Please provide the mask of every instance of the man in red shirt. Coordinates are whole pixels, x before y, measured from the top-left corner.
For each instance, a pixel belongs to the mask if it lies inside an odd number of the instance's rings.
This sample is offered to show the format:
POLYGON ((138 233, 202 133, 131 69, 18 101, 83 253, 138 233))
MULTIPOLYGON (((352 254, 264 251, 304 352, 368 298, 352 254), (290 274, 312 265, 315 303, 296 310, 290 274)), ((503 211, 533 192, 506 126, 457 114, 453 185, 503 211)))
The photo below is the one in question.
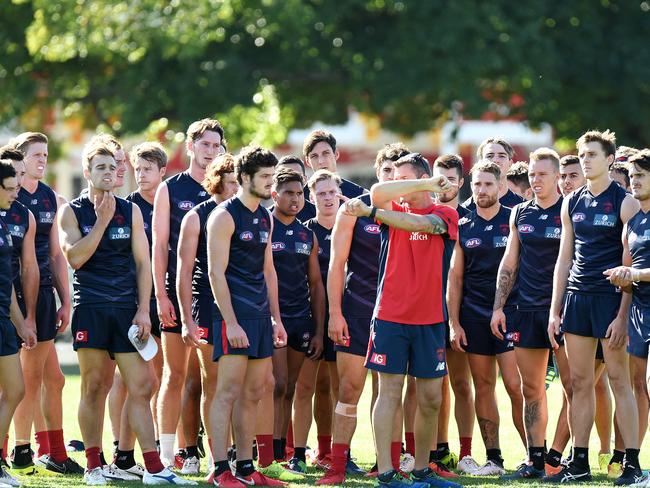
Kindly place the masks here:
POLYGON ((457 212, 449 207, 435 204, 429 192, 447 192, 451 185, 445 176, 431 177, 431 168, 428 161, 419 154, 411 153, 395 161, 395 180, 374 185, 371 191, 372 208, 357 199, 346 202, 346 212, 357 217, 368 216, 382 223, 382 235, 377 299, 373 318, 370 342, 366 359, 366 367, 379 372, 379 393, 373 414, 373 425, 377 454, 379 486, 402 487, 412 482, 405 480, 392 467, 390 455, 392 420, 401 400, 404 377, 407 373, 416 378, 418 410, 416 416, 414 481, 437 487, 456 487, 460 485, 438 478, 429 466, 429 452, 432 440, 436 437, 438 413, 441 401, 442 376, 447 375, 445 353, 443 262, 445 238, 456 240, 458 217, 457 212))

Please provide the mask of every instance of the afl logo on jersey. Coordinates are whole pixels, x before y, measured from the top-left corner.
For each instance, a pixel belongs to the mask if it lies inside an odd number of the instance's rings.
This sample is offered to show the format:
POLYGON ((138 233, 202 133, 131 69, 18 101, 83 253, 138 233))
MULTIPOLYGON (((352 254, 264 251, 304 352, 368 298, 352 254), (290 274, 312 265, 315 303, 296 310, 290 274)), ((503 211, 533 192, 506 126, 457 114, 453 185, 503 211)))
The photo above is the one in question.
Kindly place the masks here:
POLYGON ((250 231, 245 231, 240 234, 240 239, 243 241, 251 241, 253 238, 253 233, 250 231))
POLYGON ((526 234, 534 232, 535 228, 533 225, 527 224, 522 224, 518 226, 518 229, 520 233, 526 234))
POLYGON ((286 246, 285 245, 283 242, 273 242, 272 245, 272 251, 279 251, 284 250, 286 246))
POLYGON ((364 226, 364 231, 371 234, 375 234, 375 235, 380 233, 380 226, 376 224, 366 224, 368 225, 364 226))
POLYGON ((575 213, 572 217, 572 221, 578 223, 576 222, 581 222, 585 220, 586 217, 584 213, 582 213, 578 212, 580 213, 575 213))
POLYGON ((477 247, 481 245, 482 241, 480 238, 471 238, 467 240, 465 244, 465 247, 469 248, 473 248, 477 247))
POLYGON ((182 201, 178 203, 178 208, 184 211, 187 211, 191 210, 194 206, 193 202, 189 201, 182 201))

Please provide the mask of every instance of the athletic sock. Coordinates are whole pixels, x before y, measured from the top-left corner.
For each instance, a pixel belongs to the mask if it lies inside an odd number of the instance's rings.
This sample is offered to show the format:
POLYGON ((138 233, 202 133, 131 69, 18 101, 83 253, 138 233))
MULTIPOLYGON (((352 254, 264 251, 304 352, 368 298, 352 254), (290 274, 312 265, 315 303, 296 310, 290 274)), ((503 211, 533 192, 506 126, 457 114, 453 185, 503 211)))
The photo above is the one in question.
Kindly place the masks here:
POLYGON ((486 456, 488 461, 492 461, 493 462, 501 467, 503 467, 503 459, 501 455, 501 451, 502 450, 494 448, 496 449, 486 449, 486 456))
POLYGON ((164 434, 160 434, 160 457, 168 462, 174 462, 174 453, 175 433, 170 434, 166 434, 162 433, 164 434))
POLYGON ((159 455, 157 451, 152 451, 148 452, 143 452, 143 457, 145 465, 147 472, 152 473, 158 473, 164 470, 165 468, 162 463, 159 455))
POLYGON ((257 435, 256 438, 257 442, 258 458, 258 467, 266 467, 271 464, 274 460, 273 437, 272 435, 265 434, 263 435, 257 435))
POLYGON ((108 464, 105 458, 104 454, 102 450, 100 450, 99 455, 101 466, 104 466, 108 464))
POLYGON ((345 473, 346 469, 346 466, 350 451, 350 447, 349 444, 335 443, 332 445, 331 460, 332 458, 331 469, 334 473, 345 473))
POLYGON ((450 453, 449 447, 449 443, 438 443, 437 445, 436 454, 436 458, 437 460, 441 460, 450 453))
POLYGON ((91 470, 102 466, 100 458, 100 447, 91 447, 86 449, 85 448, 85 452, 87 464, 87 470, 91 470))
POLYGON ((332 435, 317 435, 318 447, 318 457, 321 458, 331 453, 331 447, 332 435))
POLYGON ((273 447, 274 459, 280 461, 284 460, 284 453, 282 444, 282 439, 278 439, 274 438, 273 441, 273 447))
POLYGON ((640 450, 638 449, 626 449, 625 452, 625 465, 628 466, 640 467, 639 458, 639 454, 640 450))
POLYGON ((230 471, 230 466, 228 461, 226 460, 221 460, 223 461, 219 461, 215 462, 214 473, 214 477, 215 479, 223 473, 229 471, 230 471))
POLYGON ((126 470, 132 467, 136 464, 134 457, 134 450, 127 450, 123 451, 118 449, 115 458, 114 462, 117 467, 121 469, 126 470))
POLYGON ((429 457, 429 463, 435 462, 437 459, 437 450, 430 450, 429 457))
POLYGON ((186 446, 186 458, 194 457, 199 458, 198 446, 194 445, 190 446, 186 446))
POLYGON ((117 452, 119 448, 119 440, 114 440, 113 443, 113 457, 114 459, 117 454, 117 452))
POLYGON ((611 458, 608 464, 610 465, 614 463, 623 463, 625 455, 624 451, 617 450, 615 449, 611 458))
POLYGON ((157 439, 155 441, 157 451, 160 453, 160 441, 161 440, 157 439))
POLYGON ((255 470, 252 458, 247 460, 241 460, 243 461, 237 460, 236 463, 236 473, 241 476, 250 476, 255 470))
POLYGON ((588 448, 578 447, 573 447, 573 453, 572 457, 571 464, 577 467, 585 470, 589 470, 588 448))
POLYGON ((68 457, 65 445, 63 430, 59 429, 57 430, 53 430, 47 431, 47 435, 50 449, 50 456, 55 462, 60 463, 66 460, 68 457))
POLYGON ((304 447, 294 447, 294 453, 293 457, 294 457, 304 462, 306 462, 306 448, 304 447))
POLYGON ((544 446, 540 447, 529 447, 528 452, 529 459, 532 463, 534 468, 539 470, 543 470, 545 461, 544 456, 544 446))
POLYGON ((282 456, 281 460, 284 460, 286 456, 287 441, 286 437, 283 437, 279 440, 281 440, 282 446, 281 448, 282 456))
POLYGON ((50 445, 47 431, 41 431, 35 433, 35 440, 37 447, 37 452, 36 456, 39 457, 46 455, 50 453, 50 445))
POLYGON ((472 437, 460 437, 459 442, 460 440, 460 453, 459 458, 462 459, 467 456, 471 456, 472 446, 472 437))
POLYGON ((415 445, 414 432, 405 432, 405 442, 406 446, 405 448, 406 452, 414 456, 415 454, 415 445))
POLYGON ((560 465, 562 457, 562 453, 557 451, 554 449, 550 449, 547 454, 546 457, 545 462, 551 466, 553 467, 557 467, 560 465))
POLYGON ((30 466, 33 462, 31 448, 31 446, 28 442, 27 444, 17 445, 15 446, 13 463, 18 467, 30 466))
POLYGON ((394 470, 398 470, 400 465, 401 447, 401 442, 391 442, 391 463, 394 470))

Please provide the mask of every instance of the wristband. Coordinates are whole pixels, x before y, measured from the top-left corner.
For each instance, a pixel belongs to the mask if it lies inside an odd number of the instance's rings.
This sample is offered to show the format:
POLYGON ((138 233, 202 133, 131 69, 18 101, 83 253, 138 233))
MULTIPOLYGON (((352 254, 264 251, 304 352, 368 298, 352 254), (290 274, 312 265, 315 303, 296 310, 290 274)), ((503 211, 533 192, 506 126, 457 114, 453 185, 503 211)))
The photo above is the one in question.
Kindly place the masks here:
POLYGON ((640 280, 640 274, 641 274, 640 270, 632 268, 631 269, 631 281, 634 282, 639 282, 640 280))
POLYGON ((377 207, 373 206, 372 205, 371 211, 369 215, 369 217, 371 220, 375 220, 376 213, 377 211, 377 207))

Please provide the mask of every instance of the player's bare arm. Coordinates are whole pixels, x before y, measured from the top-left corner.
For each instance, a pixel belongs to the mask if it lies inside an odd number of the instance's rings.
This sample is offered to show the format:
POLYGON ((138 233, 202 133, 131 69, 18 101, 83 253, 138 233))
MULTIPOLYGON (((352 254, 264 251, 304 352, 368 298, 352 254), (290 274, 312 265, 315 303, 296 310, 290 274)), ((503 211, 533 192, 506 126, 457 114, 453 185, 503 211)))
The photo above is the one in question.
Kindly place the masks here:
MULTIPOLYGON (((308 263, 307 274, 310 297, 310 305, 315 326, 315 331, 311 340, 308 352, 308 357, 313 360, 320 358, 323 348, 324 327, 325 319, 325 307, 326 299, 325 288, 322 281, 318 259, 319 246, 315 233, 313 236, 314 242, 308 263)), ((331 317, 328 327, 331 331, 331 317)))
POLYGON ((23 239, 20 261, 20 275, 21 283, 23 288, 22 292, 26 310, 25 325, 36 331, 36 307, 40 276, 38 265, 35 252, 35 241, 36 223, 32 212, 28 210, 29 227, 23 239))
MULTIPOLYGON (((346 204, 340 206, 332 232, 330 254, 330 259, 328 271, 327 295, 329 306, 329 312, 328 335, 333 342, 340 344, 344 343, 349 334, 347 323, 342 313, 342 299, 345 283, 345 267, 348 259, 355 225, 358 218, 345 212, 346 204)), ((318 271, 318 263, 316 259, 316 268, 318 271)))
POLYGON ((428 178, 423 178, 415 180, 399 180, 377 183, 372 186, 370 194, 373 206, 383 209, 391 209, 391 202, 399 200, 400 197, 408 194, 423 191, 427 191, 437 193, 442 193, 447 191, 451 188, 451 184, 447 178, 443 175, 439 175, 428 178))
POLYGON ((153 281, 158 310, 162 328, 169 327, 175 327, 177 319, 172 302, 167 295, 166 286, 166 276, 168 264, 168 254, 170 217, 169 192, 166 183, 161 183, 158 188, 154 200, 154 209, 152 217, 152 265, 153 281))
POLYGON ((450 336, 450 341, 453 349, 462 352, 467 344, 465 332, 461 325, 459 320, 463 286, 464 270, 464 256, 462 248, 459 241, 456 241, 452 257, 448 276, 447 293, 446 299, 449 316, 450 336))
MULTIPOLYGON (((277 274, 273 263, 272 244, 272 239, 268 239, 265 251, 264 268, 264 272, 269 302, 270 313, 273 320, 273 337, 275 346, 280 347, 285 346, 287 342, 287 336, 281 318, 278 297, 278 293, 277 274)), ((269 235, 272 235, 273 227, 273 219, 269 214, 269 218, 271 225, 269 235)))
POLYGON ((195 212, 189 211, 182 220, 178 243, 178 248, 177 273, 175 286, 181 314, 182 330, 182 339, 188 345, 199 347, 199 335, 197 326, 192 317, 191 307, 192 299, 192 287, 186 285, 192 282, 192 277, 198 244, 200 228, 199 215, 195 212))
POLYGON ((623 291, 628 292, 632 292, 632 284, 636 281, 650 281, 650 269, 645 269, 639 270, 632 268, 632 257, 629 248, 629 242, 627 236, 627 224, 625 224, 622 235, 623 251, 622 266, 608 269, 603 272, 613 286, 619 287, 623 291), (642 279, 642 277, 647 274, 647 279, 642 279))
POLYGON ((230 241, 235 228, 233 219, 227 211, 217 208, 210 214, 207 224, 208 259, 208 272, 211 289, 226 326, 226 332, 229 343, 233 348, 242 348, 250 346, 247 335, 238 323, 232 304, 230 293, 225 273, 229 262, 230 241))
POLYGON ((515 221, 516 213, 513 209, 510 216, 510 231, 505 251, 498 270, 496 289, 491 324, 492 333, 500 339, 503 339, 503 335, 506 331, 506 318, 503 309, 515 283, 519 264, 520 248, 520 244, 516 222, 515 221))
MULTIPOLYGON (((445 234, 447 231, 447 225, 442 218, 433 214, 421 215, 376 208, 374 216, 375 220, 379 221, 389 226, 410 232, 421 232, 431 234, 445 234)), ((359 199, 355 198, 347 201, 344 205, 344 211, 347 215, 357 217, 369 217, 372 212, 372 208, 359 199)))
POLYGON ((145 232, 142 214, 138 206, 134 204, 132 206, 132 225, 131 246, 136 268, 136 278, 138 290, 138 307, 132 323, 138 325, 139 329, 139 336, 141 340, 147 340, 151 331, 150 310, 150 301, 152 285, 150 260, 147 236, 145 232))
MULTIPOLYGON (((61 333, 66 329, 70 321, 71 309, 71 300, 66 259, 62 253, 59 240, 59 234, 57 221, 55 220, 50 230, 49 241, 49 255, 52 265, 54 286, 60 299, 61 305, 56 314, 56 321, 58 325, 58 332, 61 333)), ((67 200, 56 194, 58 208, 67 204, 67 200)))

